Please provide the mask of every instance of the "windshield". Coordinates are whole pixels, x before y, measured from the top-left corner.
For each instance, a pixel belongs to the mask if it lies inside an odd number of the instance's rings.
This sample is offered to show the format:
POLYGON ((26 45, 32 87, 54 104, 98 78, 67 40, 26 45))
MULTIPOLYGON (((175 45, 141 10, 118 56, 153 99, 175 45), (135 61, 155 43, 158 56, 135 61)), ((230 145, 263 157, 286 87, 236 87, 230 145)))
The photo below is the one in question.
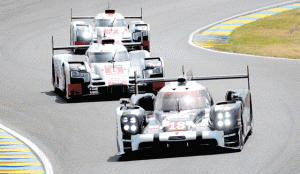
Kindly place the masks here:
POLYGON ((158 94, 157 99, 155 105, 155 110, 161 110, 165 112, 182 110, 198 109, 206 107, 208 107, 208 103, 207 100, 202 93, 202 91, 188 91, 184 92, 163 92, 158 94))
MULTIPOLYGON (((103 63, 111 61, 114 55, 114 52, 94 52, 96 53, 91 53, 89 54, 89 58, 91 63, 103 63)), ((118 51, 115 56, 114 61, 117 62, 129 61, 129 59, 128 52, 126 51, 118 51)))
POLYGON ((126 25, 124 19, 114 19, 116 20, 110 19, 96 19, 95 22, 95 26, 98 27, 110 27, 112 24, 113 22, 113 26, 116 27, 121 27, 126 25))

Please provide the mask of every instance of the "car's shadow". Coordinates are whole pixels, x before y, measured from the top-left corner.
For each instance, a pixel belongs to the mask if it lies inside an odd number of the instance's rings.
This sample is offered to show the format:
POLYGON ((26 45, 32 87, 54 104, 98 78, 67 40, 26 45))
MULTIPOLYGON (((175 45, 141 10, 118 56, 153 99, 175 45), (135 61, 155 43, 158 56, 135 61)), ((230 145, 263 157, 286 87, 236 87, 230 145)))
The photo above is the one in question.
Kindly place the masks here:
POLYGON ((95 102, 115 101, 121 100, 119 99, 121 98, 130 98, 131 96, 131 94, 122 93, 110 94, 109 94, 89 95, 75 98, 69 101, 66 100, 62 92, 60 91, 50 91, 46 92, 41 92, 49 96, 57 98, 55 100, 56 103, 64 104, 77 103, 95 102))
POLYGON ((215 155, 227 153, 233 153, 237 151, 231 149, 214 146, 200 145, 202 146, 188 147, 181 147, 162 149, 156 148, 152 148, 144 149, 128 153, 129 154, 111 156, 107 161, 110 162, 120 162, 133 161, 144 160, 161 159, 170 158, 187 157, 198 156, 215 155))

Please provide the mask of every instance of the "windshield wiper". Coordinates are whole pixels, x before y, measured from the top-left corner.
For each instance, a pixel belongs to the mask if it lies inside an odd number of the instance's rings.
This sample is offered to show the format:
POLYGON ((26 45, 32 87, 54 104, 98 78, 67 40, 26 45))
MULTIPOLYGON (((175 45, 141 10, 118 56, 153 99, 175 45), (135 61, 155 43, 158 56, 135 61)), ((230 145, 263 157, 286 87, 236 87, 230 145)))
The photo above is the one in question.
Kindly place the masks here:
POLYGON ((115 20, 115 16, 110 26, 110 27, 114 27, 113 26, 115 20))
POLYGON ((115 52, 112 58, 113 59, 108 61, 108 62, 113 63, 113 69, 114 67, 114 63, 115 61, 116 63, 115 58, 117 51, 118 48, 116 48, 115 52))

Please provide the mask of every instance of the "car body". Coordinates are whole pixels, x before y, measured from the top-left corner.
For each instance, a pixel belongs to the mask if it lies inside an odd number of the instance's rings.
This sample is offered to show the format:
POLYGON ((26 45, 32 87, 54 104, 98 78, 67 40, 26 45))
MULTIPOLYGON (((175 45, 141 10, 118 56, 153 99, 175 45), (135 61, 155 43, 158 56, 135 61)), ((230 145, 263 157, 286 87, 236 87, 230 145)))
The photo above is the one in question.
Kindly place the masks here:
POLYGON ((222 79, 249 78, 249 74, 247 75, 213 76, 209 77, 192 77, 184 76, 179 78, 165 79, 155 79, 149 80, 145 79, 137 82, 172 82, 160 90, 156 96, 153 94, 136 94, 132 95, 131 100, 127 99, 121 99, 121 104, 126 105, 121 107, 117 108, 117 138, 118 154, 122 154, 147 147, 166 147, 171 144, 178 143, 185 143, 189 145, 208 144, 231 148, 239 151, 242 150, 247 135, 251 134, 253 127, 252 105, 250 89, 244 89, 228 90, 225 96, 225 101, 214 104, 213 100, 207 88, 192 80, 213 80, 222 79))
MULTIPOLYGON (((146 78, 164 77, 164 63, 162 57, 151 57, 149 52, 145 50, 139 50, 128 52, 124 45, 114 43, 114 39, 103 38, 101 43, 94 43, 90 46, 79 46, 57 47, 53 47, 52 70, 52 82, 55 89, 63 92, 67 100, 69 100, 73 97, 94 94, 102 94, 116 92, 129 93, 134 91, 136 87, 134 83, 129 81, 134 79, 135 72, 137 79, 146 78), (75 61, 73 54, 60 54, 54 55, 54 50, 71 49, 80 49, 83 48, 87 48, 83 61, 75 61)), ((150 92, 158 91, 160 88, 164 86, 164 83, 158 83, 154 85, 151 83, 138 84, 138 89, 150 92)))
MULTIPOLYGON (((95 16, 72 16, 72 10, 71 12, 71 28, 70 35, 71 45, 78 45, 79 43, 84 45, 88 45, 88 41, 92 41, 90 37, 84 37, 82 33, 78 32, 82 26, 88 26, 89 30, 89 34, 87 31, 84 36, 88 36, 92 35, 92 40, 95 42, 105 37, 109 37, 114 39, 116 43, 125 43, 142 42, 143 49, 150 51, 150 25, 145 23, 142 21, 131 21, 127 27, 125 19, 142 19, 142 15, 137 17, 124 17, 121 13, 116 13, 114 9, 106 9, 104 13, 100 13, 95 16), (89 25, 88 23, 81 21, 72 21, 74 19, 93 19, 93 24, 89 25), (75 38, 86 38, 85 42, 79 42, 75 38)), ((141 49, 140 47, 126 46, 128 50, 134 50, 141 49)))

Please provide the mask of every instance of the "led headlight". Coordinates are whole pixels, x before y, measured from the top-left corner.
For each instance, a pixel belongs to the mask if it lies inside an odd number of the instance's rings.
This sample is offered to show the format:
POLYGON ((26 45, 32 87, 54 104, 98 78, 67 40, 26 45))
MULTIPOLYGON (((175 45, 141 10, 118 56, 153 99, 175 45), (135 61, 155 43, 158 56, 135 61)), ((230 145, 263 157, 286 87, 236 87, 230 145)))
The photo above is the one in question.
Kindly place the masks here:
POLYGON ((221 121, 220 121, 216 124, 220 127, 222 127, 224 123, 221 121))
POLYGON ((133 116, 130 120, 131 123, 136 123, 136 118, 134 117, 133 116))
POLYGON ((129 125, 125 125, 124 128, 124 130, 127 130, 125 131, 129 130, 129 125))
POLYGON ((131 125, 131 131, 136 131, 137 130, 137 126, 133 125, 132 127, 131 125))
POLYGON ((228 112, 226 112, 225 115, 226 118, 228 118, 232 115, 228 112))
POLYGON ((71 76, 72 78, 79 77, 84 77, 84 73, 81 73, 77 71, 71 71, 71 76))
POLYGON ((222 119, 223 117, 223 113, 220 113, 217 115, 218 119, 222 119))
POLYGON ((122 121, 125 123, 128 122, 128 118, 127 117, 123 117, 122 121))
POLYGON ((230 120, 225 120, 225 125, 228 126, 232 123, 231 122, 230 120))
POLYGON ((83 32, 82 36, 85 38, 91 38, 92 36, 90 32, 85 32, 87 31, 83 32))
POLYGON ((153 69, 153 68, 162 66, 162 63, 159 61, 148 61, 144 64, 147 64, 145 65, 147 69, 153 69))

